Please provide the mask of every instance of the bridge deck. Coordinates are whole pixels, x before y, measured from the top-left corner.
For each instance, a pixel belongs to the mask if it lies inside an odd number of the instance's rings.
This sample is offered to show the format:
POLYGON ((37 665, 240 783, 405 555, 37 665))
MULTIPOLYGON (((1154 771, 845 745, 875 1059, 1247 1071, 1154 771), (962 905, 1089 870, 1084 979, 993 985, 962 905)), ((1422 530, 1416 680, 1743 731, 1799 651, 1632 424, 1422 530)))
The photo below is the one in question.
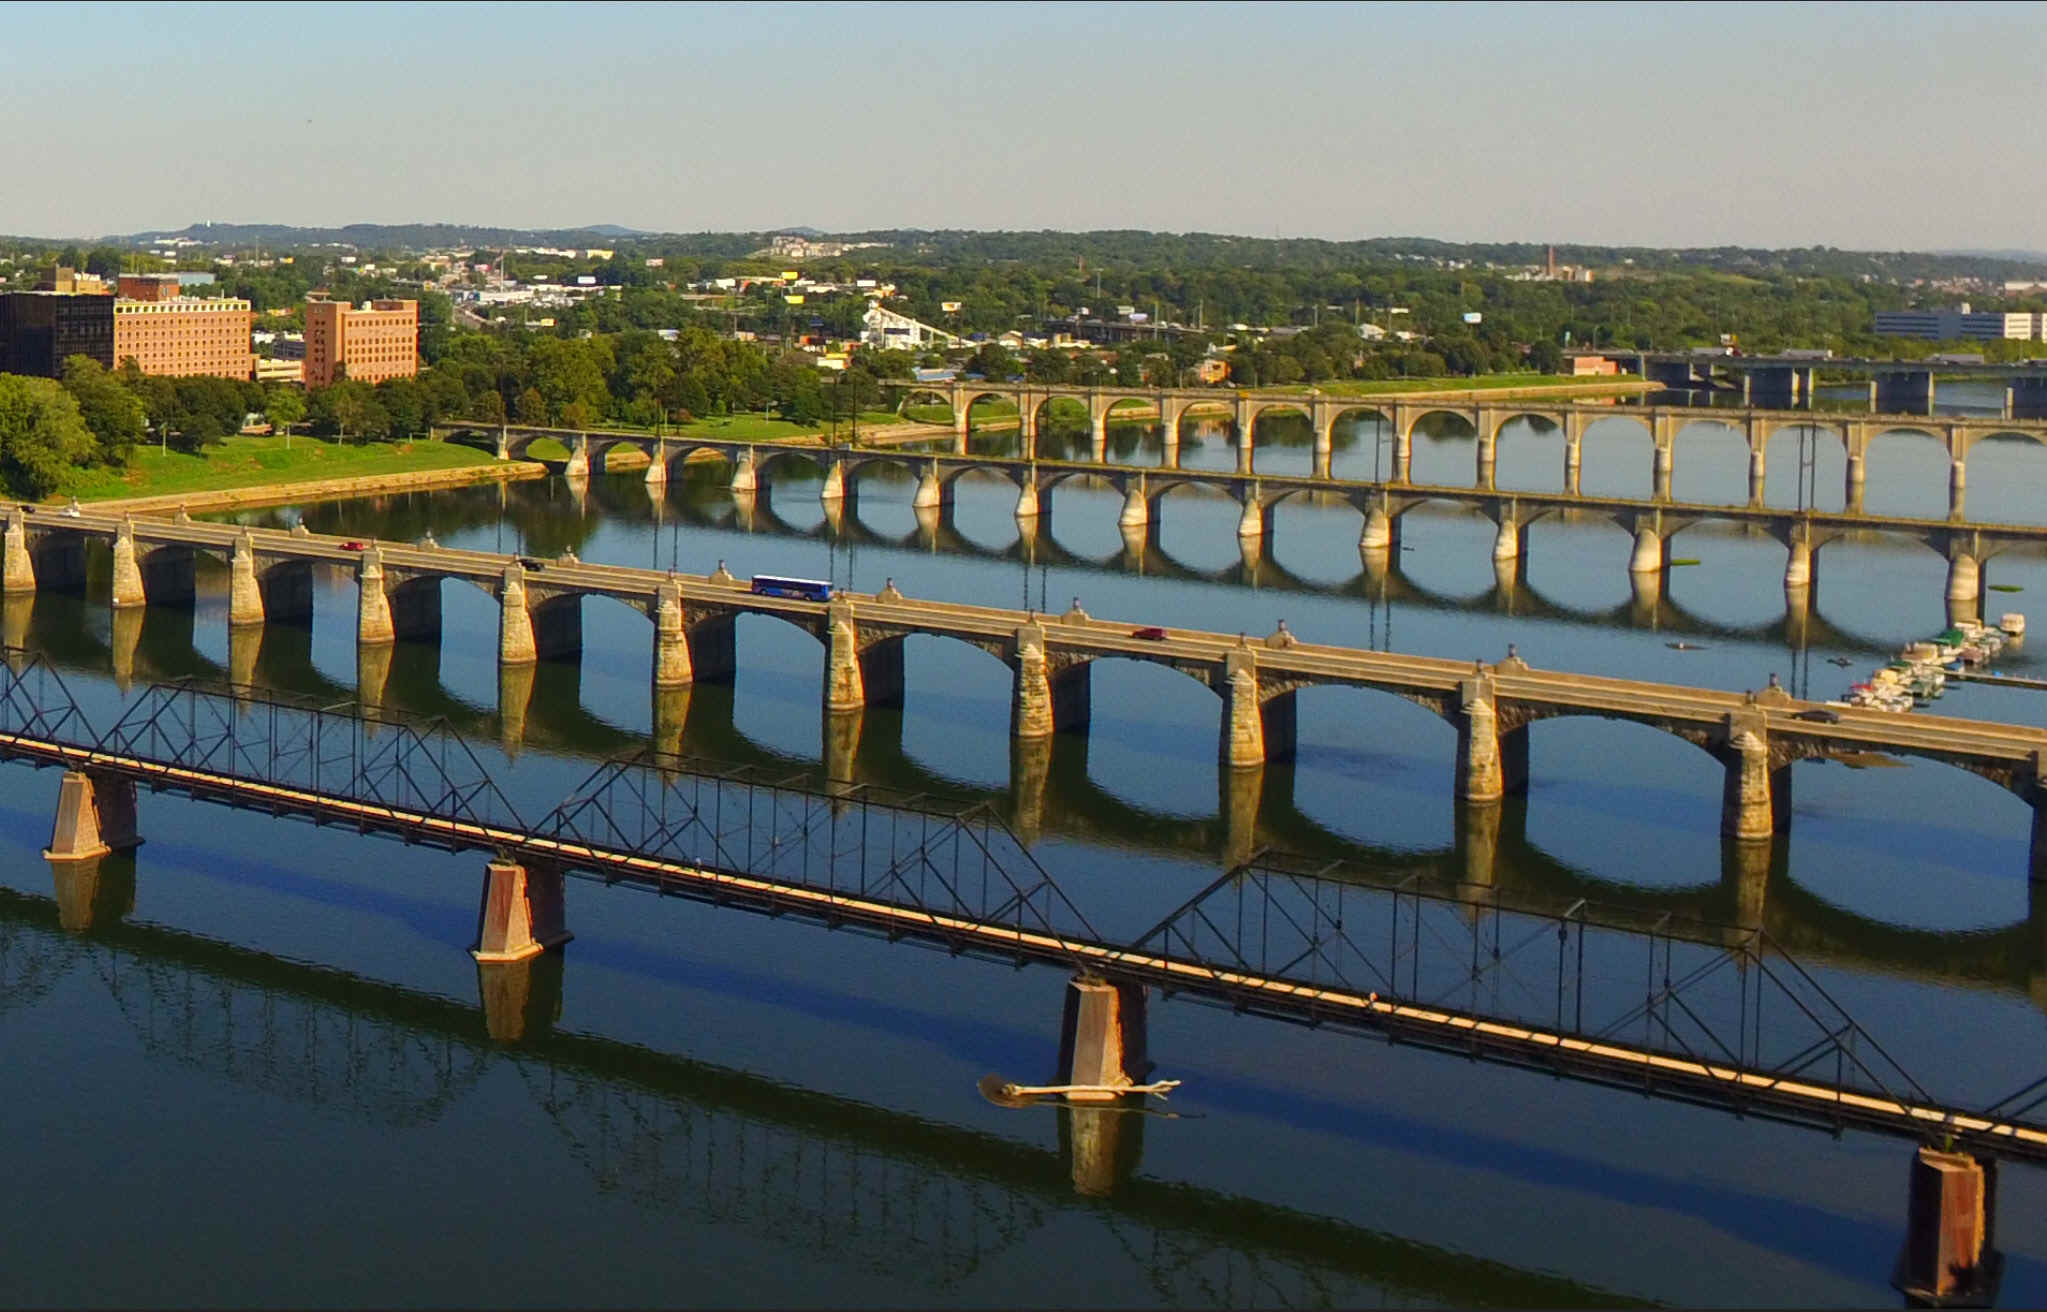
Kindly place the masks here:
MULTIPOLYGON (((1819 752, 1897 751, 2004 770, 2030 770, 2047 750, 2047 730, 1964 719, 1840 708, 1833 724, 1798 719, 1814 703, 1653 682, 1529 668, 1517 663, 1489 665, 1296 641, 1283 645, 1249 642, 1260 680, 1353 686, 1441 697, 1453 696, 1466 681, 1481 675, 1492 679, 1498 698, 1555 713, 1616 716, 1703 729, 1723 725, 1733 713, 1760 713, 1769 732, 1819 752)), ((1248 645, 1241 636, 1168 627, 1162 641, 1136 637, 1142 623, 959 603, 839 593, 839 600, 853 603, 859 624, 902 633, 927 633, 990 645, 1010 645, 1024 626, 1041 625, 1047 654, 1083 659, 1111 656, 1216 668, 1248 645)), ((829 613, 827 603, 753 594, 746 584, 626 566, 552 562, 527 576, 531 591, 607 595, 643 608, 664 585, 678 588, 686 610, 771 614, 816 629, 829 613)), ((342 547, 344 539, 225 525, 136 519, 132 529, 139 540, 225 550, 244 534, 263 555, 356 570, 361 556, 342 547)), ((387 573, 461 578, 494 593, 514 555, 378 543, 387 573)), ((36 527, 111 537, 123 526, 121 516, 87 514, 40 521, 36 527)))

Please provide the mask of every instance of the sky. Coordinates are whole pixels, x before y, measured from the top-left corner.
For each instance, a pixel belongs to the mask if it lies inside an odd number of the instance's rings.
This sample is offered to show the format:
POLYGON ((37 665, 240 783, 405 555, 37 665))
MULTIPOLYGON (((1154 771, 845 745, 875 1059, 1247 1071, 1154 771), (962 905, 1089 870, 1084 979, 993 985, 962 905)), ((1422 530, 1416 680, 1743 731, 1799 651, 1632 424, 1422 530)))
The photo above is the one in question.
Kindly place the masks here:
POLYGON ((1657 245, 1834 246, 1865 249, 2047 249, 2047 5, 1202 5, 1198 4, 450 5, 15 5, 0 12, 0 233, 73 238, 215 221, 324 225, 431 222, 542 228, 612 223, 659 231, 815 228, 1144 229, 1339 238, 1394 236, 1657 245))

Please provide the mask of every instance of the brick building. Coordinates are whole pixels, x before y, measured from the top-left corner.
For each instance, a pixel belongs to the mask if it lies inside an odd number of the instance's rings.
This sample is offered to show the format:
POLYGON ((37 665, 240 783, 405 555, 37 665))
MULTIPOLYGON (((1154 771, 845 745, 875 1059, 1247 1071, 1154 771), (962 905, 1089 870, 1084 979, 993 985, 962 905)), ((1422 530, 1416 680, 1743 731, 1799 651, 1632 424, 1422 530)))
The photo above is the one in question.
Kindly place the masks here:
POLYGON ((308 387, 327 386, 340 377, 370 383, 418 374, 418 301, 414 300, 381 300, 362 303, 361 307, 324 299, 309 299, 306 306, 304 380, 308 387))
MULTIPOLYGON (((176 281, 151 280, 155 285, 135 288, 148 298, 121 295, 113 300, 113 359, 116 366, 132 358, 144 374, 172 376, 208 375, 239 380, 250 379, 254 362, 251 344, 252 312, 250 302, 244 299, 186 297, 175 293, 176 281), (164 296, 167 285, 173 294, 164 296)), ((122 277, 122 289, 125 294, 132 278, 122 277)))
POLYGON ((133 300, 155 302, 173 300, 181 295, 182 282, 177 274, 120 274, 117 279, 117 293, 120 297, 133 300))

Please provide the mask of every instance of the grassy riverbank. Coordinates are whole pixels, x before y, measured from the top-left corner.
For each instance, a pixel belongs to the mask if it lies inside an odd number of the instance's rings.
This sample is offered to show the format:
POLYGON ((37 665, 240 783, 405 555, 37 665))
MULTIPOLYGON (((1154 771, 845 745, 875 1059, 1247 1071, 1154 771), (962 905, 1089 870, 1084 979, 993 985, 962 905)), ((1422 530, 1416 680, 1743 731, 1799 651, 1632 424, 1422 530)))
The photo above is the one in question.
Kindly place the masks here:
POLYGON ((344 444, 306 437, 282 437, 238 436, 196 454, 166 452, 154 447, 137 447, 125 468, 98 468, 74 471, 61 482, 57 500, 75 496, 84 501, 191 493, 269 485, 435 471, 492 463, 491 454, 461 445, 424 441, 397 443, 344 444))
MULTIPOLYGON (((833 431, 830 424, 804 424, 752 414, 744 414, 727 417, 699 419, 684 425, 671 425, 660 431, 671 439, 704 438, 726 441, 769 442, 806 438, 833 431)), ((563 460, 569 455, 568 447, 555 438, 543 438, 531 444, 528 454, 535 460, 563 460)), ((862 430, 902 424, 902 418, 889 412, 861 412, 857 423, 862 430)), ((602 431, 653 434, 653 429, 620 424, 605 424, 602 431)), ((854 425, 850 419, 841 419, 836 427, 842 435, 850 433, 854 425)))
MULTIPOLYGON (((491 453, 469 446, 426 440, 397 443, 346 443, 303 437, 237 436, 197 453, 168 452, 156 447, 136 447, 125 467, 75 470, 63 479, 54 500, 92 501, 209 492, 256 487, 428 473, 494 463, 491 453)), ((673 437, 705 437, 736 441, 773 441, 816 436, 820 426, 749 415, 701 420, 666 430, 673 437)), ((551 438, 533 444, 530 459, 565 459, 569 451, 551 438)), ((900 417, 881 411, 860 415, 862 431, 902 424, 900 417)), ((612 453, 622 464, 643 466, 647 461, 635 451, 621 448, 612 453)))

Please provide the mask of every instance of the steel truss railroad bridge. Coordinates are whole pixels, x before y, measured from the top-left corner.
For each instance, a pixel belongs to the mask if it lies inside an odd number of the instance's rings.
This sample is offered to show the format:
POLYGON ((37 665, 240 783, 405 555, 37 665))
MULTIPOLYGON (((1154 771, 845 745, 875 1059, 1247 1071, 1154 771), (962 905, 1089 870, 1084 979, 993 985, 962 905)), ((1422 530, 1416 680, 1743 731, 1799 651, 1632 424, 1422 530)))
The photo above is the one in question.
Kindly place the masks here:
POLYGON ((0 758, 65 770, 49 857, 64 872, 139 842, 135 798, 140 787, 454 851, 489 852, 476 949, 492 1032, 516 1038, 527 999, 516 968, 566 939, 564 875, 915 942, 1012 964, 1045 963, 1072 972, 1058 1077, 1075 1084, 1122 1085, 1144 1077, 1146 989, 1297 1023, 1346 1030, 1753 1115, 1838 1130, 1849 1126, 2047 1162, 2046 1078, 1986 1107, 1964 1107, 1930 1094, 1760 929, 1712 925, 1594 907, 1513 905, 1491 890, 1444 893, 1261 852, 1126 942, 1107 937, 985 806, 962 808, 858 785, 818 788, 755 771, 721 772, 701 762, 649 754, 606 762, 539 820, 524 819, 466 744, 444 724, 402 721, 351 705, 301 705, 245 689, 159 683, 131 698, 112 727, 96 733, 60 677, 40 657, 9 649, 0 663, 0 758))

